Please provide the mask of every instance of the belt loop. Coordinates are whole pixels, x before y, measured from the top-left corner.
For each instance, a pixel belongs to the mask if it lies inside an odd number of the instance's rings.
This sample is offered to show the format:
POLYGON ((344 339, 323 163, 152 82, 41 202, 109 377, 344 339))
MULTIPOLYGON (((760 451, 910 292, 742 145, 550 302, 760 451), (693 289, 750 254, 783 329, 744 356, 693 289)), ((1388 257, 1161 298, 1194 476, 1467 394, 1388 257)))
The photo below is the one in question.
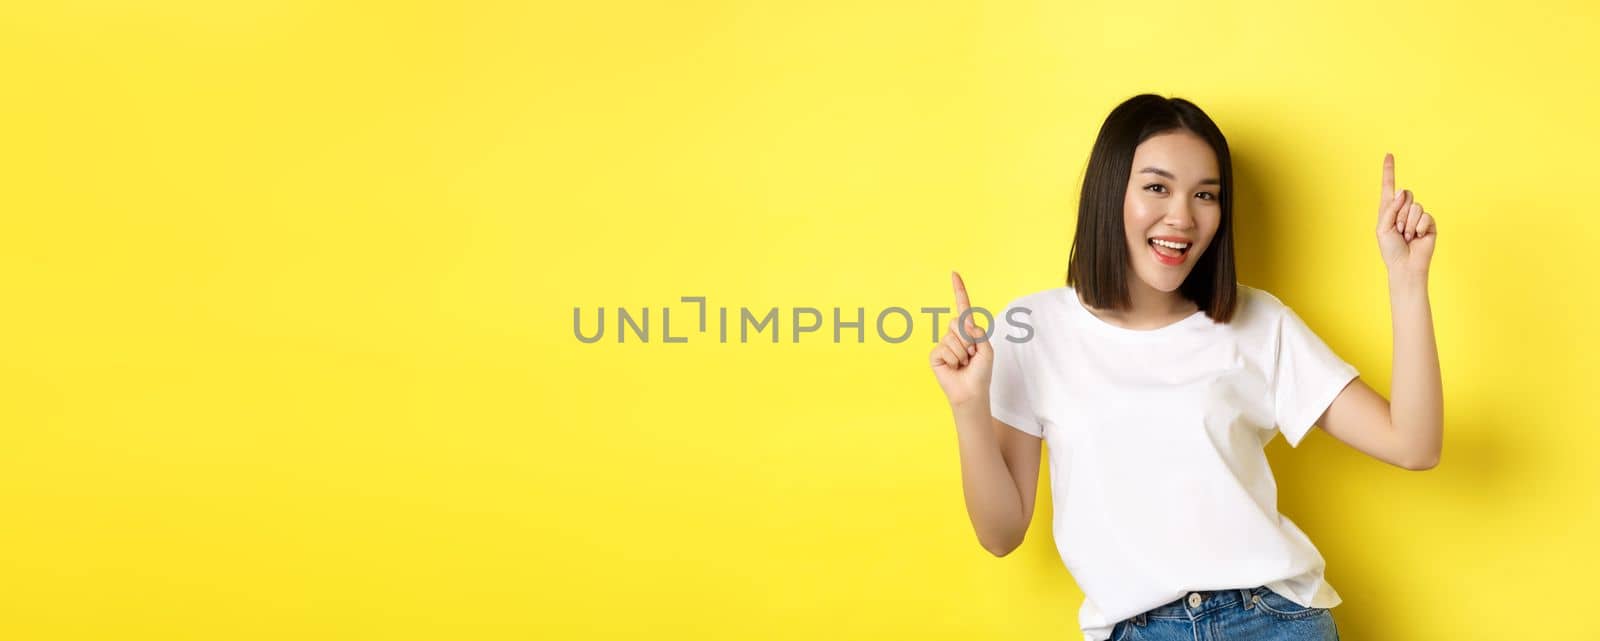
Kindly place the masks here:
POLYGON ((1144 626, 1146 623, 1146 612, 1141 612, 1135 616, 1135 624, 1139 626, 1144 626))
POLYGON ((1251 598, 1251 593, 1249 589, 1239 589, 1242 606, 1246 609, 1250 609, 1253 605, 1251 598))

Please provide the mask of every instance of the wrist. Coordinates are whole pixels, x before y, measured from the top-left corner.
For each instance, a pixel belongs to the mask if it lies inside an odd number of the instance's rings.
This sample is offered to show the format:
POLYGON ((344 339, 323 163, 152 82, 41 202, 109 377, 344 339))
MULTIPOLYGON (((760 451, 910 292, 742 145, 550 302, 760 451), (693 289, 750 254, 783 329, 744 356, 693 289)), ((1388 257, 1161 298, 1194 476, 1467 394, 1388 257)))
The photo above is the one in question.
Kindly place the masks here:
POLYGON ((1391 270, 1388 274, 1388 279, 1391 291, 1396 292, 1426 292, 1428 277, 1427 271, 1415 272, 1400 270, 1391 270))
POLYGON ((977 415, 988 416, 990 412, 989 401, 989 396, 985 393, 981 393, 959 402, 954 402, 950 403, 952 414, 957 417, 977 415))

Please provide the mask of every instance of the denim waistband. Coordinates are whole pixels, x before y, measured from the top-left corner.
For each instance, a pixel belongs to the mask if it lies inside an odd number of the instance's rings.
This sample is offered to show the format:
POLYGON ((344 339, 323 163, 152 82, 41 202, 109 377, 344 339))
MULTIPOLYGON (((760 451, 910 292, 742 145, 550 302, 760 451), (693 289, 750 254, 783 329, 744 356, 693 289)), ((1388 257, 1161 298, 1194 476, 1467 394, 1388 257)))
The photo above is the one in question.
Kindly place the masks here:
POLYGON ((1264 586, 1258 586, 1251 588, 1242 588, 1218 590, 1200 590, 1192 591, 1179 598, 1141 613, 1132 618, 1139 624, 1143 624, 1147 618, 1189 620, 1198 618, 1212 611, 1233 607, 1252 608, 1257 601, 1255 599, 1270 589, 1264 586))

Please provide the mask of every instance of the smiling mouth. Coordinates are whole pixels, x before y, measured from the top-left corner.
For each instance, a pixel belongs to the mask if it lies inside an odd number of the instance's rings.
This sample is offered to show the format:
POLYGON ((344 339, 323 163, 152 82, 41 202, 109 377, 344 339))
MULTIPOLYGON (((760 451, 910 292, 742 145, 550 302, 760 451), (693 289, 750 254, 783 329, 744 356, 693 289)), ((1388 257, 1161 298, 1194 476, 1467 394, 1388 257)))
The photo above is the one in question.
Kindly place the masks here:
POLYGON ((1167 264, 1177 264, 1182 262, 1193 243, 1176 243, 1152 238, 1147 240, 1147 243, 1162 261, 1167 264))

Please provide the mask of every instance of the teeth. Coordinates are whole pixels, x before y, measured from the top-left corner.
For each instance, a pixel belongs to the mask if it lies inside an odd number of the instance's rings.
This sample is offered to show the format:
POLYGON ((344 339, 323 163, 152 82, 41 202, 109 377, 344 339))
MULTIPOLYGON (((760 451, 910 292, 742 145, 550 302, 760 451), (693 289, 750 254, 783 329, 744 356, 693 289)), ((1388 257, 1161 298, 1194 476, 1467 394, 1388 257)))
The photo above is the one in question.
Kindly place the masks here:
POLYGON ((1180 250, 1189 247, 1189 243, 1178 243, 1157 239, 1152 239, 1151 242, 1161 246, 1180 250))

